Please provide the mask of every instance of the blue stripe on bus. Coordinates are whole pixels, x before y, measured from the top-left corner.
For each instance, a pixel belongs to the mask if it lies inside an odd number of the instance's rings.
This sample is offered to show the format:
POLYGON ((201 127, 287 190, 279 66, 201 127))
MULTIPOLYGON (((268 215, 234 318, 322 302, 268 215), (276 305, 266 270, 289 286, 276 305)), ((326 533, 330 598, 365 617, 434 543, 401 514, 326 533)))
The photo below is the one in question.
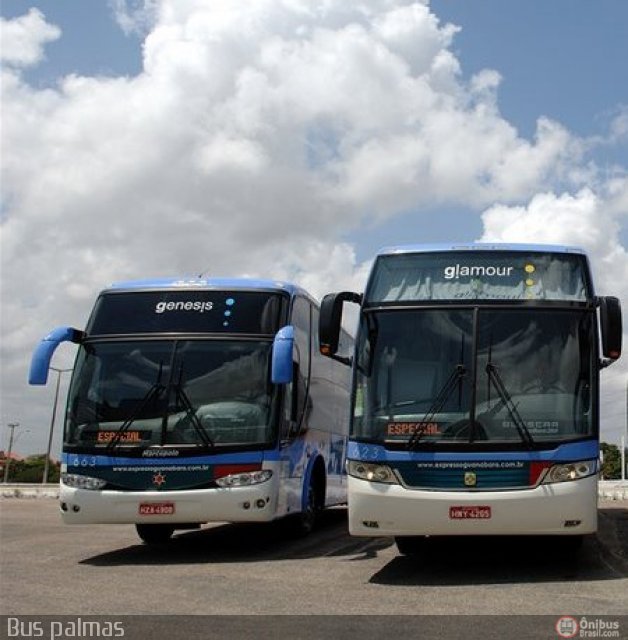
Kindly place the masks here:
POLYGON ((154 466, 159 467, 169 465, 186 464, 190 465, 199 464, 242 464, 278 460, 280 454, 276 451, 250 451, 234 453, 212 454, 200 456, 158 457, 124 457, 86 454, 62 453, 61 458, 62 463, 75 467, 80 466, 123 466, 127 467, 140 466, 154 466))
POLYGON ((558 461, 563 462, 598 458, 599 452, 599 442, 592 440, 582 442, 566 443, 552 449, 540 451, 491 451, 479 452, 473 451, 463 452, 393 451, 386 450, 382 445, 367 444, 349 441, 347 459, 378 462, 409 461, 443 462, 468 461, 513 461, 517 460, 547 462, 558 461))

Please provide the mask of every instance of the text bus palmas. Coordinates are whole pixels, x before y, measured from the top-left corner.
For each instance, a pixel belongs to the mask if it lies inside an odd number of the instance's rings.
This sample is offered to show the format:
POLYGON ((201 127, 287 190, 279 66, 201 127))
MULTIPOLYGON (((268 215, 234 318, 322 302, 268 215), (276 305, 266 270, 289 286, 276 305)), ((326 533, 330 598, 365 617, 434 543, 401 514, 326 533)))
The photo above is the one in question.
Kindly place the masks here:
POLYGON ((364 296, 347 292, 325 296, 321 306, 320 338, 322 353, 335 357, 343 301, 361 304, 353 368, 353 412, 348 455, 350 533, 365 536, 394 535, 403 554, 417 551, 421 536, 489 534, 566 534, 574 544, 597 527, 597 481, 599 446, 599 369, 621 356, 621 314, 618 299, 595 297, 587 259, 581 250, 566 247, 482 244, 465 246, 412 246, 383 250, 376 258, 364 296))
MULTIPOLYGON (((201 279, 189 281, 146 281, 117 284, 101 292, 85 331, 64 327, 55 330, 40 343, 31 363, 30 384, 45 384, 53 352, 63 340, 80 344, 68 397, 63 447, 60 504, 65 523, 134 523, 145 542, 168 540, 174 529, 211 521, 262 522, 293 514, 296 527, 307 533, 322 507, 346 502, 345 454, 348 429, 349 373, 346 367, 322 357, 317 344, 318 306, 306 292, 292 284, 262 281, 201 279)), ((344 347, 352 349, 352 340, 343 333, 344 347)))

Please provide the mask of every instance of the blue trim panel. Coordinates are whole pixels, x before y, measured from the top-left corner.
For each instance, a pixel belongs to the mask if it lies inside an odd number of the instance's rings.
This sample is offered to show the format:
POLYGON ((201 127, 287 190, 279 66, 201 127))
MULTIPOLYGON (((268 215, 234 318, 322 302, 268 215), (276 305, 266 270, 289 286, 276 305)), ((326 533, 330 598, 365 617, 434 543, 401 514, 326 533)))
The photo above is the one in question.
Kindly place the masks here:
POLYGON ((162 458, 158 457, 123 457, 88 454, 82 453, 78 454, 67 452, 62 453, 60 462, 74 467, 79 466, 86 468, 97 466, 109 466, 142 467, 149 466, 162 467, 168 465, 224 464, 239 464, 254 463, 266 461, 279 461, 279 451, 248 451, 235 453, 213 454, 198 456, 186 456, 162 458), (78 464, 75 463, 78 457, 78 464))
POLYGON ((264 461, 264 451, 249 451, 251 452, 199 456, 195 457, 187 456, 179 458, 133 458, 65 453, 61 456, 68 473, 83 475, 98 478, 106 483, 105 488, 121 491, 171 491, 192 490, 212 486, 216 479, 216 468, 225 465, 248 465, 261 466, 264 461))
POLYGON ((280 329, 276 334, 273 345, 271 364, 271 382, 274 384, 287 384, 291 382, 293 377, 294 326, 288 325, 280 329))
MULTIPOLYGON (((472 467, 473 463, 462 463, 465 467, 459 468, 444 468, 429 465, 424 468, 419 468, 416 462, 407 461, 394 463, 390 466, 397 471, 406 486, 413 488, 423 488, 443 490, 495 490, 517 488, 530 486, 530 462, 519 461, 510 463, 512 468, 502 468, 498 466, 494 468, 472 467), (464 481, 466 470, 473 472, 474 478, 472 486, 465 486, 464 481)), ((499 461, 496 465, 502 465, 504 461, 499 461)), ((485 460, 482 464, 487 464, 485 460)), ((535 483, 537 478, 533 478, 535 483)))
POLYGON ((466 452, 437 452, 415 451, 388 451, 381 445, 361 443, 350 441, 348 445, 347 459, 371 462, 422 461, 426 462, 523 461, 554 462, 565 462, 590 459, 597 459, 599 455, 599 443, 594 440, 563 444, 553 449, 538 451, 523 451, 483 452, 472 451, 466 452))

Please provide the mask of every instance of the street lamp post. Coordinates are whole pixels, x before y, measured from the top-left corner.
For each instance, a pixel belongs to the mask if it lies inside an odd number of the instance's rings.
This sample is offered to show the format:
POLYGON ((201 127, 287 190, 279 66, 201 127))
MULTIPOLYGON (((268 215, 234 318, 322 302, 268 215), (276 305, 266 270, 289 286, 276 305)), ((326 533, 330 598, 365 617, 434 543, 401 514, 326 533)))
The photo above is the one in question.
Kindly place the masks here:
POLYGON ((627 379, 626 394, 626 434, 621 437, 620 445, 621 447, 621 457, 620 455, 621 463, 621 480, 624 481, 626 480, 627 467, 626 460, 626 449, 628 442, 625 437, 628 436, 628 381, 627 379))
POLYGON ((61 369, 53 367, 49 367, 49 369, 57 373, 57 377, 55 393, 52 414, 49 432, 49 436, 45 461, 42 480, 42 484, 46 484, 48 480, 50 456, 51 452, 54 429, 56 415, 57 411, 58 399, 60 387, 61 374, 72 370, 70 369, 61 369))
POLYGON ((8 427, 11 431, 9 440, 8 451, 6 457, 3 482, 6 484, 8 481, 10 464, 13 444, 14 438, 14 433, 15 429, 19 426, 19 423, 9 423, 8 427))

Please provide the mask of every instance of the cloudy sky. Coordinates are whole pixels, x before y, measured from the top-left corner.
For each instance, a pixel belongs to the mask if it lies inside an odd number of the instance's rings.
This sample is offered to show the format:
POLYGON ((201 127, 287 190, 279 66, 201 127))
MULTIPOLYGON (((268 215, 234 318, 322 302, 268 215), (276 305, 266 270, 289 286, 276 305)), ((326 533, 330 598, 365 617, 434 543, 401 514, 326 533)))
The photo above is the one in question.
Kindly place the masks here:
MULTIPOLYGON (((382 245, 439 241, 500 241, 569 243, 583 246, 590 253, 599 292, 628 300, 628 43, 628 4, 624 0, 430 1, 388 0, 104 0, 86 3, 73 0, 3 0, 0 21, 2 48, 1 370, 0 447, 7 447, 9 422, 20 422, 15 449, 25 453, 45 451, 55 385, 29 389, 26 380, 31 350, 56 325, 83 326, 98 291, 113 281, 164 275, 260 276, 296 280, 317 296, 341 288, 362 289, 372 254, 382 245)), ((603 372, 603 440, 618 443, 626 427, 626 361, 603 372)), ((75 349, 65 344, 52 361, 57 368, 71 367, 75 349)))

